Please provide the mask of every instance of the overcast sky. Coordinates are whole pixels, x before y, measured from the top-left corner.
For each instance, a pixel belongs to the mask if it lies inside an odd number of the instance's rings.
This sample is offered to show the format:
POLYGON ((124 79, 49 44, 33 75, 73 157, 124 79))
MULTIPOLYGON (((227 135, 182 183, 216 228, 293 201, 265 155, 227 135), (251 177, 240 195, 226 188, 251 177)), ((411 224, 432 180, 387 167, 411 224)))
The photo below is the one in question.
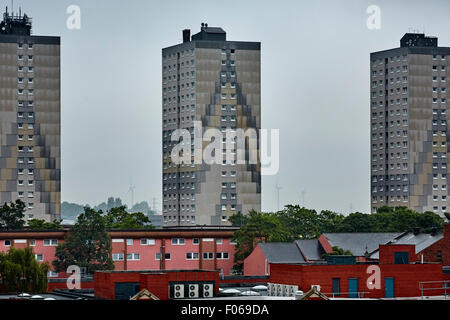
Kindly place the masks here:
MULTIPOLYGON (((396 47, 405 32, 416 30, 439 37, 439 46, 450 46, 450 1, 375 0, 323 1, 203 0, 188 1, 110 0, 15 0, 14 5, 33 18, 33 35, 61 35, 62 89, 62 201, 96 204, 106 200, 109 195, 120 197, 127 203, 131 202, 130 194, 126 195, 131 183, 135 186, 135 202, 156 199, 159 210, 161 203, 161 48, 182 42, 182 29, 188 28, 197 34, 203 21, 226 30, 228 41, 261 41, 262 83, 262 128, 280 128, 280 169, 278 175, 262 177, 262 207, 264 211, 277 210, 276 183, 281 187, 279 204, 303 204, 301 192, 305 191, 305 206, 319 210, 326 209, 347 213, 351 210, 366 212, 370 210, 369 105, 369 53, 396 47), (65 24, 69 16, 66 12, 69 5, 78 5, 81 10, 81 30, 69 30, 65 24), (381 11, 381 30, 368 30, 366 23, 369 16, 365 11, 369 5, 377 5, 381 11)), ((10 1, 0 0, 1 7, 12 6, 10 1)))

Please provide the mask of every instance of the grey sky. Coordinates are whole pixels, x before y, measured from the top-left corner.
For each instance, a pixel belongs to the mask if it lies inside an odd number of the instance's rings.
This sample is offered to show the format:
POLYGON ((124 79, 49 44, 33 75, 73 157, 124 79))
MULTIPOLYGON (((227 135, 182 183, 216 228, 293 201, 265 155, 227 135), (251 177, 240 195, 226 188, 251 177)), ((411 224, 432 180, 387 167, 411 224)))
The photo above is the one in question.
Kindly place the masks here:
MULTIPOLYGON (((262 128, 280 128, 280 170, 278 176, 262 177, 262 208, 267 211, 276 209, 277 203, 275 184, 281 185, 280 205, 302 203, 300 191, 305 190, 306 207, 335 210, 346 213, 351 209, 368 212, 370 208, 369 197, 369 52, 396 47, 404 33, 414 29, 439 37, 439 46, 450 46, 450 1, 373 0, 337 1, 224 1, 72 0, 16 0, 14 5, 33 17, 33 34, 62 36, 62 201, 97 204, 110 195, 120 197, 128 204, 131 200, 130 195, 125 196, 131 182, 136 186, 135 201, 151 201, 154 196, 161 205, 161 48, 181 42, 181 29, 190 28, 194 34, 199 31, 201 21, 225 29, 228 40, 245 41, 261 41, 262 48, 262 128), (366 27, 367 7, 373 3, 381 8, 381 30, 370 30, 366 27), (66 29, 67 7, 73 3, 81 8, 81 30, 66 29)), ((0 0, 2 7, 11 5, 10 1, 0 0)))

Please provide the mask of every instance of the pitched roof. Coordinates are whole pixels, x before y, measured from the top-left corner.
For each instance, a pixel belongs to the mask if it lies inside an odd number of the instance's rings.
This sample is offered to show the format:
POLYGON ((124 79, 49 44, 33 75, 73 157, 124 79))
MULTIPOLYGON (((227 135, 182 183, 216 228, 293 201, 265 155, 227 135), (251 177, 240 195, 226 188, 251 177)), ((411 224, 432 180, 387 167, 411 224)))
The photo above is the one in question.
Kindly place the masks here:
POLYGON ((385 244, 390 241, 399 236, 403 233, 324 233, 324 235, 332 247, 333 246, 337 246, 345 250, 349 250, 354 256, 364 256, 366 251, 370 253, 378 249, 379 244, 385 244))
MULTIPOLYGON (((415 245, 415 252, 416 254, 422 251, 443 238, 443 234, 439 234, 433 235, 426 233, 415 234, 413 233, 405 233, 388 242, 388 243, 393 244, 411 244, 415 245)), ((379 258, 378 249, 374 250, 370 256, 370 258, 377 259, 379 258)))
POLYGON ((307 262, 304 259, 295 243, 288 243, 275 242, 271 243, 261 243, 259 244, 266 258, 269 263, 303 263, 307 262))
POLYGON ((160 300, 159 298, 152 293, 146 289, 144 287, 144 289, 137 293, 137 294, 130 298, 130 300, 160 300))
POLYGON ((322 260, 322 253, 320 247, 320 245, 318 239, 314 239, 310 240, 296 240, 295 242, 303 255, 306 259, 310 261, 315 260, 322 260))

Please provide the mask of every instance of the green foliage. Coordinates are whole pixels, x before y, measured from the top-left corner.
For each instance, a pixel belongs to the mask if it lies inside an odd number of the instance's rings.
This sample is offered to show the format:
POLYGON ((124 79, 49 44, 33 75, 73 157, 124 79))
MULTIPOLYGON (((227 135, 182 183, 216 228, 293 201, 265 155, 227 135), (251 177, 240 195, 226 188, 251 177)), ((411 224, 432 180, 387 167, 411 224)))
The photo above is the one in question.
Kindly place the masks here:
POLYGON ((56 220, 52 222, 48 222, 44 220, 40 219, 33 219, 28 222, 28 227, 29 229, 34 231, 43 230, 59 230, 63 229, 63 228, 60 221, 56 220))
POLYGON ((232 226, 236 227, 240 227, 247 224, 248 222, 248 216, 241 213, 241 211, 238 212, 230 217, 229 218, 230 223, 231 221, 232 226))
POLYGON ((14 202, 12 202, 8 205, 6 202, 0 209, 0 231, 4 231, 17 230, 23 229, 25 222, 24 220, 25 204, 19 199, 14 202))
POLYGON ((80 214, 75 225, 71 227, 70 231, 67 236, 64 243, 58 245, 55 252, 56 259, 52 264, 58 272, 67 270, 68 266, 72 265, 76 265, 80 267, 85 267, 88 273, 92 273, 97 270, 110 270, 114 269, 114 264, 111 258, 111 250, 110 237, 107 231, 107 225, 101 211, 97 211, 86 207, 84 213, 80 214))
POLYGON ((18 249, 12 248, 6 253, 0 253, 0 277, 2 280, 3 290, 7 292, 14 292, 41 293, 47 291, 47 274, 50 268, 49 263, 38 263, 36 260, 32 249, 28 247, 24 249, 18 249))
POLYGON ((337 246, 333 246, 332 248, 332 252, 325 254, 322 255, 323 259, 325 259, 330 255, 353 255, 351 251, 347 250, 345 250, 337 246))
POLYGON ((120 207, 110 209, 104 217, 105 219, 106 227, 109 229, 154 229, 154 226, 151 225, 150 220, 146 215, 140 212, 135 212, 131 213, 127 212, 125 205, 120 207))

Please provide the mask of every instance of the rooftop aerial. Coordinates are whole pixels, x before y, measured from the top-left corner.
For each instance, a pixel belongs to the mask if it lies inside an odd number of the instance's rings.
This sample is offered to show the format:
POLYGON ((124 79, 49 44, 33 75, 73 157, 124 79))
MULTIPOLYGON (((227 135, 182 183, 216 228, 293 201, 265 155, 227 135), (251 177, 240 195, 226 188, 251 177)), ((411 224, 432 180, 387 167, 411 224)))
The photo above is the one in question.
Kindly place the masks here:
POLYGON ((28 17, 24 12, 23 16, 19 7, 19 14, 15 16, 13 11, 10 15, 8 12, 8 7, 6 7, 6 11, 3 15, 3 20, 0 24, 0 34, 20 35, 31 36, 32 21, 31 17, 28 17))

